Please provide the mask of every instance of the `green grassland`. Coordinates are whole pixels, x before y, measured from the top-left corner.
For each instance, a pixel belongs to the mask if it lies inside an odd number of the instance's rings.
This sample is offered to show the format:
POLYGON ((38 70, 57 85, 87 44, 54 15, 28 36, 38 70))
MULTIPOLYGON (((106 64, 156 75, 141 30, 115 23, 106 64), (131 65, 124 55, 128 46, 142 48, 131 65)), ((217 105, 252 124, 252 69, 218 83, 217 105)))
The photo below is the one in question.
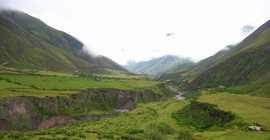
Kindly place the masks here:
POLYGON ((270 108, 269 110, 270 104, 270 98, 258 97, 251 96, 247 95, 232 94, 224 93, 219 93, 217 94, 203 94, 199 97, 198 101, 205 102, 218 105, 219 108, 226 111, 230 111, 240 116, 247 122, 254 124, 258 123, 265 126, 270 127, 270 118, 269 120, 270 112, 270 108))
POLYGON ((53 96, 62 96, 67 94, 71 94, 78 93, 83 90, 90 88, 113 88, 127 90, 138 90, 153 89, 156 93, 163 94, 156 87, 160 82, 149 81, 146 77, 142 76, 114 75, 115 76, 107 75, 93 75, 85 76, 81 77, 80 74, 66 73, 55 72, 49 71, 36 71, 24 69, 25 70, 18 70, 6 67, 0 67, 0 85, 1 83, 0 92, 0 98, 12 97, 17 96, 33 96, 40 97, 53 96))

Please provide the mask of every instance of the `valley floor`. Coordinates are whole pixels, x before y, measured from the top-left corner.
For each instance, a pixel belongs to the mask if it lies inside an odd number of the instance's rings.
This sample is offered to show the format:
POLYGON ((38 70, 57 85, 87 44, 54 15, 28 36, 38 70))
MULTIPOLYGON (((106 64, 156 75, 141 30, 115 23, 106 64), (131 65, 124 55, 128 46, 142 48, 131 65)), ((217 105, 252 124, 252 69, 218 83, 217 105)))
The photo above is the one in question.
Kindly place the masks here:
MULTIPOLYGON (((179 110, 190 103, 185 100, 180 101, 172 99, 168 99, 163 101, 147 103, 140 103, 137 108, 130 112, 120 113, 116 117, 99 119, 87 122, 68 125, 65 126, 33 131, 23 132, 1 132, 2 139, 11 139, 17 136, 21 138, 32 139, 51 139, 55 138, 68 139, 115 139, 119 138, 124 139, 176 139, 181 131, 188 132, 188 134, 192 134, 197 139, 227 139, 229 140, 234 139, 236 140, 241 139, 254 140, 252 139, 264 140, 270 138, 270 132, 255 132, 233 128, 217 131, 203 131, 201 132, 197 131, 191 126, 184 125, 180 126, 177 124, 176 120, 172 118, 172 113, 179 110), (171 133, 165 133, 152 130, 154 125, 164 125, 164 129, 168 130, 172 130, 171 133)), ((256 106, 246 103, 251 100, 255 102, 257 97, 252 97, 244 95, 224 94, 210 94, 202 95, 199 99, 199 101, 214 103, 218 104, 219 107, 225 110, 229 110, 244 118, 245 121, 250 122, 257 122, 265 125, 269 128, 269 118, 265 115, 270 113, 265 111, 263 106, 270 103, 268 102, 257 102, 256 106), (254 119, 248 117, 244 117, 245 112, 248 113, 249 111, 239 108, 244 106, 248 106, 252 109, 262 109, 257 112, 251 112, 249 116, 254 116, 254 119), (221 99, 228 100, 237 100, 237 96, 241 96, 241 100, 237 101, 232 101, 230 106, 221 101, 221 99), (258 114, 261 110, 262 113, 258 114)), ((270 99, 265 98, 266 101, 270 99)))

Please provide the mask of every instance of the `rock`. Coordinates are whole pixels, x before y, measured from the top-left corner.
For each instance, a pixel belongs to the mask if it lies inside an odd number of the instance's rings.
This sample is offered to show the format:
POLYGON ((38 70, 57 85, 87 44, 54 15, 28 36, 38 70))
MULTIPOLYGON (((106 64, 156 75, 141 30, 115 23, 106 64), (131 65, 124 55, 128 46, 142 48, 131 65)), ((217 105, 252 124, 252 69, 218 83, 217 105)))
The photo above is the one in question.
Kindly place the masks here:
POLYGON ((257 126, 249 126, 249 130, 252 131, 261 131, 263 129, 261 127, 257 126))

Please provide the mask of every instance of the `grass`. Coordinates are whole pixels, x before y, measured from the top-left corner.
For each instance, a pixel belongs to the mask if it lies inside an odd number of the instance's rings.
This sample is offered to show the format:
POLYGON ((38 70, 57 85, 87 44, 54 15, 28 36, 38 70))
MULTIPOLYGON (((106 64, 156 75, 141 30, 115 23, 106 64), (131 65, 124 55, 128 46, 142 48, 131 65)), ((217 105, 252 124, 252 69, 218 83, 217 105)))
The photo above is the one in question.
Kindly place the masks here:
POLYGON ((248 94, 253 96, 266 97, 270 97, 269 91, 270 83, 269 81, 265 82, 256 82, 243 85, 238 86, 234 86, 225 88, 220 88, 216 91, 222 92, 226 92, 236 94, 248 94))
POLYGON ((90 78, 77 78, 61 77, 41 76, 21 75, 1 75, 0 78, 7 79, 11 79, 9 80, 13 82, 24 83, 22 84, 28 87, 34 86, 38 88, 39 89, 54 89, 79 90, 83 90, 89 88, 107 88, 128 89, 137 89, 148 88, 156 85, 159 82, 147 81, 142 81, 138 82, 138 80, 118 79, 111 79, 107 78, 102 81, 104 82, 100 82, 98 79, 90 78))
POLYGON ((0 67, 0 85, 1 83, 0 92, 0 98, 12 97, 19 96, 28 96, 43 97, 50 96, 54 97, 69 94, 79 93, 79 91, 84 90, 90 88, 112 88, 126 90, 140 90, 151 89, 159 94, 163 94, 162 93, 157 86, 160 82, 150 81, 146 76, 135 76, 121 75, 91 75, 81 78, 79 74, 66 73, 47 71, 35 71, 27 69, 17 70, 12 68, 4 67, 0 67))
POLYGON ((218 94, 203 94, 203 95, 199 97, 198 101, 203 102, 205 102, 218 105, 219 108, 226 111, 230 111, 238 115, 244 119, 244 121, 249 122, 247 123, 253 124, 258 123, 265 126, 270 127, 270 118, 269 120, 270 112, 270 108, 269 110, 270 102, 270 98, 258 97, 246 95, 231 94, 225 93, 220 93, 218 94))
POLYGON ((64 77, 79 77, 77 76, 72 73, 63 73, 59 72, 47 71, 36 71, 38 72, 34 72, 34 74, 41 75, 53 76, 64 77))

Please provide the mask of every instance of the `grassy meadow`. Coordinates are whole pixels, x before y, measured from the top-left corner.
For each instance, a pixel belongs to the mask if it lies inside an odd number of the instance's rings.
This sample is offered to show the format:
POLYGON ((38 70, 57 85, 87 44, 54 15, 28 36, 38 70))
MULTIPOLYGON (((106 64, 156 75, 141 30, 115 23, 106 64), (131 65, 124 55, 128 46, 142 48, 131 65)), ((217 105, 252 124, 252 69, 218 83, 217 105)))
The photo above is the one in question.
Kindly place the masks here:
POLYGON ((260 97, 245 95, 233 94, 223 93, 220 93, 216 94, 203 94, 199 97, 198 101, 205 102, 218 105, 219 108, 226 111, 230 111, 234 113, 235 113, 241 117, 247 122, 254 124, 258 123, 262 125, 266 126, 270 128, 270 118, 269 120, 270 112, 270 98, 260 97))
MULTIPOLYGON (((125 90, 135 90, 154 89, 158 82, 150 81, 147 77, 143 76, 138 76, 130 75, 132 76, 124 75, 89 75, 85 74, 83 75, 71 73, 66 73, 47 71, 34 71, 25 69, 23 70, 17 70, 10 68, 4 67, 0 67, 0 85, 1 83, 0 92, 0 98, 12 97, 17 96, 34 96, 38 97, 55 96, 62 96, 67 94, 71 94, 78 93, 82 90, 90 88, 113 88, 125 90)), ((156 92, 162 94, 160 91, 156 92)))

